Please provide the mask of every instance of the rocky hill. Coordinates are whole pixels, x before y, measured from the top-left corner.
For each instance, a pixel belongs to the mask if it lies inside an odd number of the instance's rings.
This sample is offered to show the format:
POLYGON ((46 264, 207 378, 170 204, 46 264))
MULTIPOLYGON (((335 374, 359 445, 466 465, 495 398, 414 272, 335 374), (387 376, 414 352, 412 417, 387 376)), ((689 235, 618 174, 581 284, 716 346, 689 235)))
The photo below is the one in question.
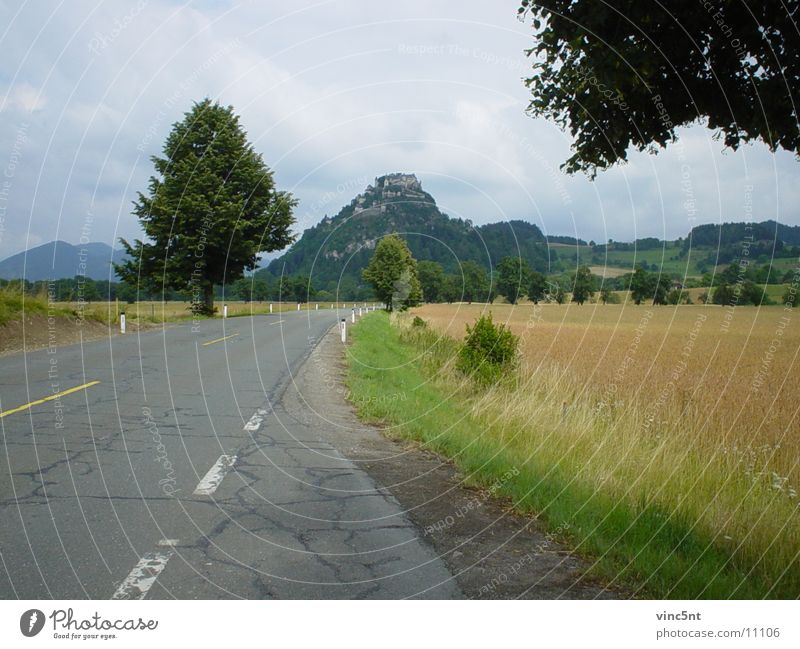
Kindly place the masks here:
POLYGON ((546 239, 538 227, 523 220, 475 226, 468 220, 450 217, 439 210, 433 197, 424 190, 414 174, 394 173, 379 177, 335 216, 323 218, 320 223, 306 230, 301 237, 286 253, 272 261, 267 268, 257 272, 275 278, 282 274, 311 276, 315 288, 350 293, 352 288, 362 284, 361 271, 367 264, 377 241, 386 234, 397 233, 404 237, 416 260, 429 260, 441 263, 448 272, 457 272, 459 261, 472 260, 482 265, 488 272, 503 256, 520 254, 535 268, 545 272, 556 260, 556 252, 548 249, 546 239))

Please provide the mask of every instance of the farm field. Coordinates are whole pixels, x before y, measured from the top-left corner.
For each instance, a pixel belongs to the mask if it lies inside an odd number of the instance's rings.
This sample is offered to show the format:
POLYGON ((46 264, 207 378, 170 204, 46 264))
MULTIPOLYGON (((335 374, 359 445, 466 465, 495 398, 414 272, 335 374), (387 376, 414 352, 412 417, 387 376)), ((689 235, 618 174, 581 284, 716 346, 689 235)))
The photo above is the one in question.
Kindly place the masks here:
POLYGON ((653 411, 659 421, 666 421, 664 413, 675 413, 704 432, 697 442, 719 453, 731 448, 768 447, 775 449, 769 463, 773 469, 796 484, 800 475, 800 438, 797 411, 800 400, 800 384, 790 378, 800 371, 800 313, 780 307, 738 307, 731 313, 719 306, 657 307, 625 305, 527 305, 522 306, 498 305, 427 305, 413 310, 436 329, 460 340, 467 324, 490 309, 496 322, 503 323, 520 336, 525 369, 535 375, 553 373, 561 377, 559 390, 568 404, 586 400, 594 405, 604 400, 611 409, 653 411), (771 353, 775 339, 779 339, 779 348, 771 353))
MULTIPOLYGON (((620 554, 619 560, 638 545, 643 556, 631 558, 628 568, 644 579, 641 587, 664 596, 783 596, 800 593, 800 515, 797 504, 800 487, 800 389, 797 380, 800 345, 800 313, 778 306, 725 308, 713 306, 656 307, 625 305, 545 305, 426 305, 412 310, 441 341, 440 363, 428 380, 484 427, 480 440, 461 439, 454 447, 480 448, 486 462, 498 453, 532 469, 527 484, 548 494, 533 505, 548 510, 554 473, 574 487, 584 489, 590 501, 603 500, 612 511, 630 507, 631 521, 598 533, 591 523, 578 543, 594 552, 620 554), (464 338, 465 325, 487 311, 521 337, 522 362, 515 388, 470 389, 454 368, 454 341, 464 338), (654 521, 633 532, 649 515, 664 521, 651 528, 654 540, 672 522, 708 544, 687 566, 672 555, 667 537, 664 549, 640 537, 654 521), (717 551, 740 576, 725 576, 703 560, 717 551)), ((394 324, 408 331, 409 318, 401 315, 394 324)), ((616 515, 607 511, 597 529, 602 529, 616 515)), ((432 348, 430 340, 421 343, 423 360, 432 348)), ((582 512, 589 501, 566 506, 582 512)))

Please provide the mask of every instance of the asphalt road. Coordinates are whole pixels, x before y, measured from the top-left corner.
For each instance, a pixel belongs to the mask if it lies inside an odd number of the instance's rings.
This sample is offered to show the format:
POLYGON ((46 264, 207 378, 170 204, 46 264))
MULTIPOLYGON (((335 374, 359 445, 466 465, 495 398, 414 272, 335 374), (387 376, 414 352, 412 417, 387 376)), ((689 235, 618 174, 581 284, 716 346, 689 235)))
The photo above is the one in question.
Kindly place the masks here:
POLYGON ((359 467, 347 460, 323 414, 294 405, 304 400, 284 397, 294 389, 294 377, 313 347, 336 322, 335 311, 322 310, 171 325, 161 330, 0 358, 0 597, 25 599, 122 598, 353 598, 460 597, 456 582, 394 500, 359 467))

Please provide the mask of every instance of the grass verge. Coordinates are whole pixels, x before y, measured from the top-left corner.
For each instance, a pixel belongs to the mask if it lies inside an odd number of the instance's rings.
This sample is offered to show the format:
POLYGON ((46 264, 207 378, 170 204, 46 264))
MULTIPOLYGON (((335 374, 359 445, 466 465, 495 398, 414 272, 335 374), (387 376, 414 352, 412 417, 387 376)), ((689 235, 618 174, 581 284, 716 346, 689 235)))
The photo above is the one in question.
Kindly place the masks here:
POLYGON ((23 294, 17 290, 6 288, 0 288, 0 326, 22 318, 23 314, 34 315, 44 315, 56 317, 71 318, 77 317, 77 312, 65 304, 57 303, 49 303, 46 294, 37 295, 23 294))
POLYGON ((590 560, 590 573, 639 595, 660 598, 797 598, 800 594, 800 576, 797 503, 739 476, 727 476, 724 462, 716 465, 684 448, 677 465, 671 441, 643 439, 623 421, 607 421, 578 408, 567 413, 542 376, 511 385, 479 391, 452 369, 458 343, 427 329, 410 327, 379 312, 365 317, 353 328, 347 382, 354 403, 361 418, 388 425, 387 434, 415 440, 453 460, 470 483, 495 486, 522 513, 535 513, 549 528, 570 530, 565 541, 590 560))

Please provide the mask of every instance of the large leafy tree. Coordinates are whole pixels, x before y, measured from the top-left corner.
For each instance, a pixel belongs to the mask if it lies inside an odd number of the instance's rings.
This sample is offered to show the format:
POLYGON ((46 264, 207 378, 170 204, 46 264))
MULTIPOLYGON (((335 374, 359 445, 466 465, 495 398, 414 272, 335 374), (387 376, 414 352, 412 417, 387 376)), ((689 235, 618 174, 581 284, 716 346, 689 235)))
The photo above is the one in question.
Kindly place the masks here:
POLYGON ((362 272, 363 278, 372 285, 376 297, 384 303, 388 311, 403 310, 420 302, 422 298, 422 291, 417 274, 417 263, 412 256, 405 241, 398 235, 392 234, 384 237, 379 241, 367 267, 362 272))
POLYGON ((579 267, 574 274, 572 278, 572 301, 581 305, 587 300, 591 298, 595 291, 595 287, 594 280, 588 267, 584 265, 579 267))
POLYGON ((442 292, 445 276, 443 268, 439 263, 432 261, 419 261, 417 266, 419 279, 425 301, 431 303, 439 302, 443 299, 442 292))
POLYGON ((497 293, 503 296, 510 304, 515 304, 526 291, 528 287, 530 273, 530 269, 528 263, 520 257, 509 257, 502 258, 496 267, 496 287, 497 293))
POLYGON ((123 239, 122 244, 131 259, 116 267, 118 272, 129 284, 142 284, 162 291, 173 288, 191 297, 192 311, 211 315, 214 311, 214 285, 234 282, 256 266, 259 253, 281 249, 291 243, 292 208, 297 204, 291 194, 276 189, 272 173, 252 147, 232 108, 204 99, 194 105, 181 121, 175 124, 163 147, 163 156, 152 158, 157 175, 150 178, 147 195, 139 193, 133 209, 146 235, 146 241, 136 240, 133 246, 123 239))
POLYGON ((489 291, 489 281, 486 272, 482 266, 473 261, 465 261, 461 263, 461 268, 463 280, 463 298, 469 303, 478 300, 483 300, 487 298, 489 291))
POLYGON ((653 305, 663 305, 668 303, 668 295, 671 283, 667 276, 659 273, 650 273, 642 267, 638 266, 630 279, 630 283, 629 287, 632 298, 637 306, 646 300, 652 300, 653 305))
POLYGON ((797 27, 798 2, 764 2, 675 0, 665 3, 630 0, 521 0, 519 14, 533 25, 535 44, 528 52, 533 61, 533 74, 525 81, 532 93, 529 114, 549 117, 574 136, 574 155, 565 162, 567 172, 586 171, 592 174, 625 159, 629 148, 644 150, 674 142, 676 127, 700 121, 721 134, 726 145, 734 149, 753 138, 763 140, 774 152, 778 147, 798 153, 800 138, 796 108, 800 83, 800 34, 797 27))
POLYGON ((532 271, 530 274, 527 290, 527 294, 530 300, 536 304, 545 297, 548 287, 546 276, 536 271, 532 271))

